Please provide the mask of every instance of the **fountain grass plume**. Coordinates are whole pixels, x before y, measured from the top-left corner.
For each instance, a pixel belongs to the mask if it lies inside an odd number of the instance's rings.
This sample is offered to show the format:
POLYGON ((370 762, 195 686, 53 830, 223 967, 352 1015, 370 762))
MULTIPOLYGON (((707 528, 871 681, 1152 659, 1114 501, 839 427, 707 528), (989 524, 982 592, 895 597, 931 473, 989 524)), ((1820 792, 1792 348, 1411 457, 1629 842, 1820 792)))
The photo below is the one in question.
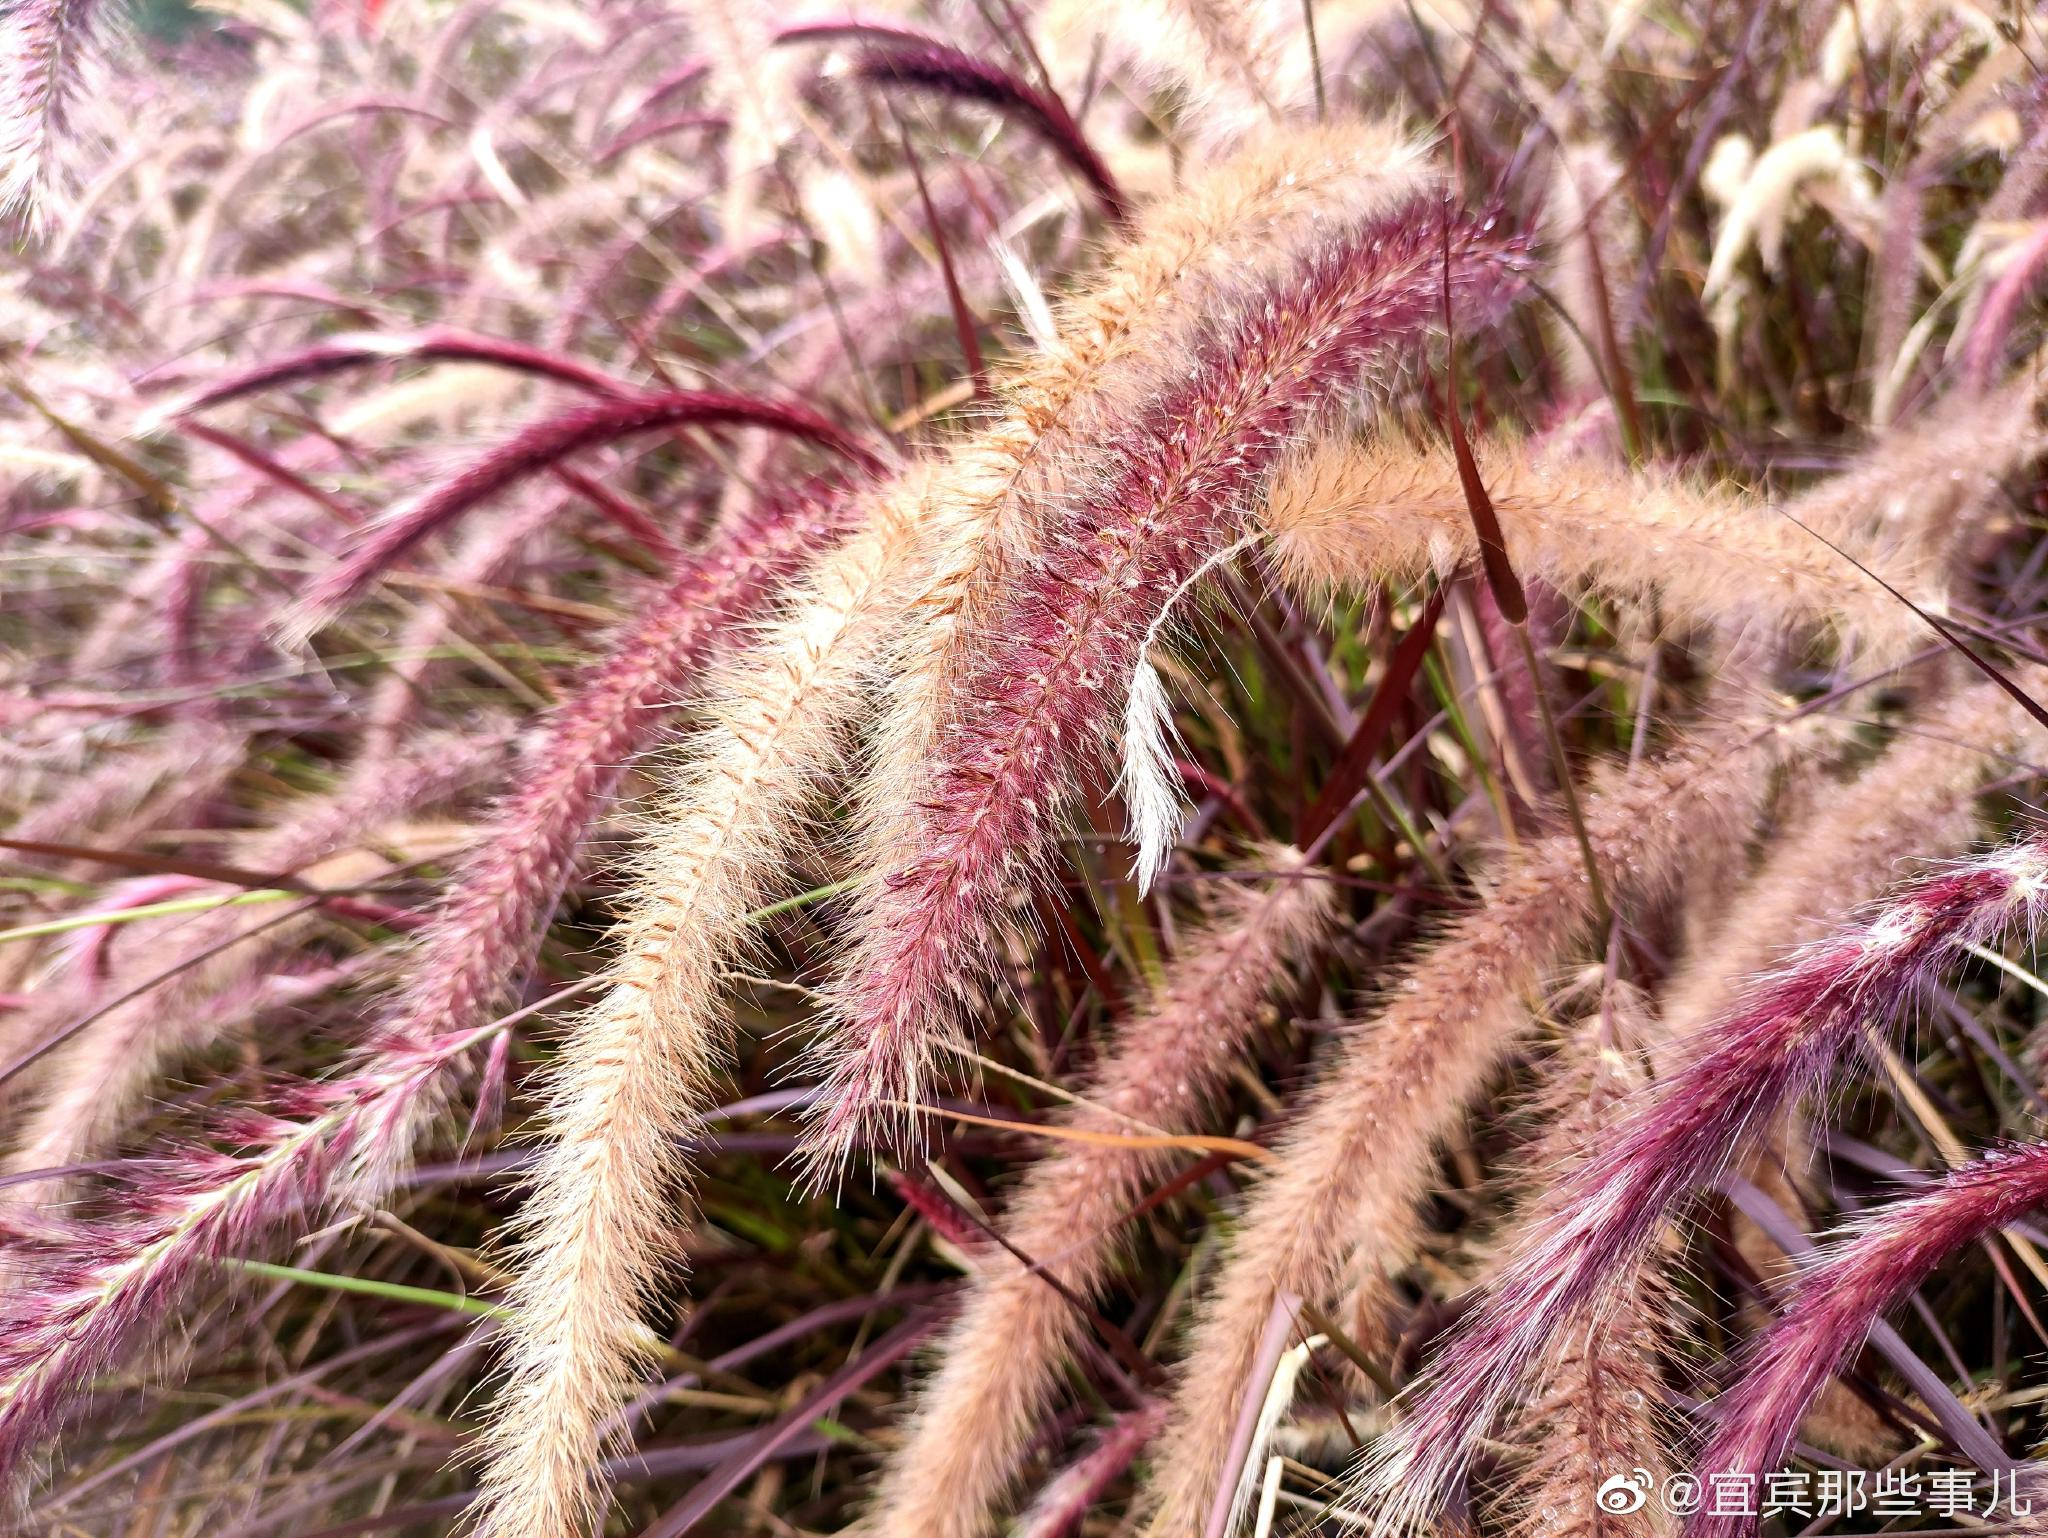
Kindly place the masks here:
POLYGON ((1961 949, 2010 929, 2031 930, 2048 891, 2048 846, 2032 835, 1988 853, 1947 865, 1908 885, 1830 937, 1810 944, 1782 969, 1755 982, 1738 1007, 1697 1034, 1680 1066, 1619 1126, 1594 1157, 1565 1175, 1544 1197, 1526 1238, 1430 1370, 1399 1431, 1374 1447, 1359 1477, 1359 1498, 1391 1530, 1415 1531, 1440 1504, 1548 1339, 1602 1297, 1614 1277, 1628 1276, 1659 1225, 1689 1194, 1734 1158, 1751 1132, 1820 1079, 1867 1021, 1891 1020, 1961 949))
MULTIPOLYGON (((1787 628, 1833 627, 1865 660, 1882 665, 1925 641, 1925 623, 1880 584, 1769 506, 1659 470, 1617 471, 1583 459, 1545 461, 1520 444, 1498 441, 1475 446, 1475 457, 1516 571, 1575 588, 1657 599, 1664 614, 1695 626, 1755 621, 1787 628)), ((1478 556, 1479 544, 1450 449, 1376 436, 1360 441, 1338 437, 1305 450, 1280 476, 1262 514, 1283 572, 1291 582, 1311 591, 1354 589, 1373 580, 1408 582, 1432 571, 1442 576, 1478 556)), ((1893 570, 1888 577, 1926 608, 1941 608, 1940 585, 1913 569, 1893 570)))
POLYGON ((748 519, 679 563, 678 570, 545 725, 517 789, 498 806, 474 855, 464 862, 431 929, 407 963, 408 980, 376 1034, 400 1040, 473 1029, 507 997, 521 970, 529 964, 573 869, 579 848, 627 769, 661 734, 665 710, 692 697, 707 662, 811 556, 845 530, 852 499, 833 487, 816 486, 766 497, 748 519))
POLYGON ((415 333, 349 333, 224 375, 188 391, 151 411, 137 430, 147 433, 159 425, 264 391, 309 382, 382 362, 459 363, 487 364, 574 387, 599 397, 625 398, 640 392, 633 386, 569 356, 519 342, 477 334, 450 326, 432 326, 415 333))
POLYGON ((703 725, 690 741, 638 856, 634 895, 614 933, 609 985, 577 1023, 548 1074, 545 1146, 519 1217, 504 1379, 487 1437, 488 1460, 470 1521, 489 1538, 557 1538, 591 1528, 600 1509, 599 1466, 606 1438, 618 1433, 613 1413, 642 1368, 649 1338, 641 1317, 676 1258, 676 1205, 690 1172, 679 1140, 695 1126, 728 1050, 727 972, 754 943, 752 914, 784 892, 807 812, 840 769, 847 730, 910 584, 927 473, 914 466, 900 483, 863 497, 859 525, 821 561, 754 638, 754 648, 723 667, 707 686, 703 725))
MULTIPOLYGON (((383 1198, 474 1070, 479 1049, 500 1034, 491 1016, 535 951, 591 828, 626 768, 661 734, 666 706, 686 698, 708 658, 808 556, 840 532, 850 500, 828 487, 767 497, 749 520, 704 551, 683 559, 675 576, 545 725, 516 789, 499 804, 476 848, 460 863, 441 912, 407 961, 404 984, 373 1024, 348 1067, 338 1078, 280 1090, 278 1114, 243 1119, 225 1141, 236 1150, 139 1164, 128 1179, 134 1211, 115 1220, 60 1228, 33 1256, 32 1281, 3 1323, 49 1358, 51 1371, 0 1364, 0 1472, 48 1432, 93 1372, 122 1359, 189 1287, 209 1275, 206 1261, 266 1244, 279 1226, 383 1198)), ((393 766, 378 761, 361 776, 393 794, 393 766)), ((436 747, 427 758, 443 774, 452 756, 436 747)))
MULTIPOLYGON (((1277 275, 1335 232, 1349 231, 1430 189, 1435 175, 1411 137, 1384 123, 1348 122, 1272 134, 1198 177, 1176 195, 1144 208, 1094 280, 1059 305, 1054 336, 1032 366, 994 381, 1003 416, 947 456, 949 495, 932 499, 922 536, 930 571, 882 671, 882 693, 849 861, 857 870, 894 870, 914 858, 939 737, 1000 591, 1038 547, 1093 424, 1129 414, 1152 385, 1190 357, 1181 315, 1218 281, 1245 270, 1277 275)), ((871 893, 852 897, 857 928, 871 893)))
MULTIPOLYGON (((1879 896, 1896 875, 1899 849, 1958 852, 1968 847, 1980 823, 1975 792, 2035 728, 2030 716, 2002 691, 1982 683, 1936 699, 1906 722, 1881 757, 1778 833, 1757 872, 1735 892, 1691 897, 1717 906, 1717 925, 1664 985, 1658 1012, 1631 1011, 1614 1049, 1588 1049, 1564 1082, 1574 1086, 1590 1075, 1592 1093, 1548 1125, 1524 1161, 1536 1190, 1591 1156, 1629 1106, 1619 1092, 1640 1077, 1631 1050, 1663 1063, 1739 998, 1747 979, 1784 960, 1799 944, 1824 936, 1838 917, 1879 896)), ((1637 1261, 1631 1281, 1615 1281, 1613 1304, 1562 1327, 1537 1372, 1533 1403, 1518 1413, 1515 1440, 1531 1454, 1510 1488, 1516 1532, 1527 1538, 1580 1531, 1597 1516, 1586 1496, 1609 1473, 1649 1465, 1670 1440, 1662 1421, 1629 1429, 1656 1400, 1655 1384, 1640 1381, 1646 1345, 1654 1375, 1654 1342, 1670 1338, 1677 1305, 1666 1258, 1652 1248, 1637 1261)), ((1600 1524, 1641 1530, 1660 1515, 1653 1502, 1634 1516, 1597 1514, 1600 1524)))
MULTIPOLYGON (((1102 1291, 1122 1250, 1130 1211, 1181 1156, 1169 1149, 1110 1143, 1057 1142, 1028 1172, 1000 1221, 1005 1253, 988 1256, 975 1274, 967 1302, 939 1348, 905 1435, 886 1466, 864 1526, 880 1538, 977 1538, 991 1529, 999 1502, 1023 1466, 1062 1367, 1088 1322, 1073 1303, 1102 1291)), ((1298 851, 1275 847, 1252 851, 1244 870, 1273 873, 1268 888, 1232 884, 1203 925, 1188 931, 1160 989, 1123 1025, 1065 1122, 1106 1138, 1200 1132, 1204 1113, 1263 1026, 1260 1008, 1328 934, 1334 907, 1326 873, 1306 865, 1298 851)))
MULTIPOLYGON (((38 1104, 23 1114, 3 1171, 18 1176, 94 1158, 120 1132, 174 1062, 212 1043, 223 1025, 212 1005, 217 996, 245 981, 318 918, 318 902, 306 901, 294 908, 263 905, 221 908, 176 925, 173 955, 191 964, 167 969, 165 948, 143 947, 122 966, 110 989, 112 1003, 49 1055, 42 1076, 46 1084, 38 1104)), ((393 820, 461 793, 494 769, 500 738, 434 734, 393 760, 355 766, 337 787, 261 839, 252 854, 256 868, 348 886, 382 870, 385 862, 369 853, 365 842, 393 820)), ((51 1178, 8 1187, 0 1201, 17 1208, 52 1199, 65 1183, 51 1178)), ((67 1014, 80 1002, 68 991, 59 991, 52 1002, 67 1014)))
POLYGON ((77 159, 97 128, 95 94, 100 88, 116 18, 115 0, 19 0, 0 14, 0 221, 18 221, 34 233, 50 227, 73 180, 77 159))
POLYGON ((844 755, 877 679, 917 626, 924 687, 943 699, 957 675, 945 634, 974 607, 986 581, 1036 542, 1035 515, 1007 493, 1024 466, 1055 484, 1065 474, 1067 448, 1053 440, 1074 404, 1099 388, 1129 409, 1114 375, 1144 337, 1161 335, 1152 313, 1186 280, 1211 274, 1219 251, 1292 226, 1295 208, 1343 217, 1382 198, 1381 169, 1412 175, 1413 153, 1362 154, 1390 141, 1387 129, 1351 127, 1292 137, 1229 163, 1145 215, 1102 275, 1064 306, 1061 337, 1051 353, 996 383, 1005 412, 988 428, 867 499, 869 522, 826 557, 743 659, 735 659, 709 691, 710 710, 644 843, 635 898, 618 933, 615 984, 587 1013, 554 1070, 548 1148, 523 1217, 515 1296, 531 1305, 511 1327, 503 1437, 494 1437, 477 1527, 494 1538, 553 1538, 592 1519, 598 1499, 593 1472, 611 1410, 639 1370, 645 1338, 638 1301, 655 1290, 676 1251, 673 1204, 689 1177, 674 1137, 693 1126, 730 1034, 725 975, 752 943, 750 914, 788 891, 790 866, 809 843, 806 820, 844 773, 844 755))
MULTIPOLYGON (((1779 834, 1753 876, 1723 903, 1718 923, 1680 963, 1664 987, 1656 1039, 1683 1042, 1735 1006, 1750 979, 1787 961, 1797 946, 1823 938, 1843 917, 1880 897, 1899 877, 1904 850, 1923 858, 1952 858, 1967 852, 1983 826, 1978 790, 2019 756, 2040 727, 2010 695, 1986 682, 1946 688, 1939 672, 1920 707, 1900 722, 1884 752, 1852 777, 1829 787, 1804 816, 1779 834)), ((2013 671, 2014 680, 2037 699, 2048 687, 2048 671, 2030 667, 2013 671)))
MULTIPOLYGON (((1441 313, 1444 228, 1427 202, 1401 209, 1330 245, 1286 277, 1226 294, 1197 344, 1193 372, 1149 398, 1133 420, 1107 427, 1078 463, 1039 562, 990 600, 988 631, 972 656, 938 736, 914 859, 883 877, 832 987, 833 1015, 818 1054, 825 1086, 805 1142, 815 1179, 828 1180, 879 1133, 911 1144, 934 1054, 959 1041, 961 1010, 987 975, 1011 891, 1040 879, 1073 784, 1085 765, 1103 760, 1139 653, 1166 600, 1237 536, 1240 516, 1298 432, 1329 410, 1329 392, 1353 389, 1363 371, 1413 352, 1441 313)), ((1522 245, 1485 217, 1448 232, 1452 297, 1469 320, 1486 316, 1513 285, 1522 245)))
MULTIPOLYGON (((1508 1509, 1515 1538, 1669 1538, 1676 1525, 1654 1500, 1634 1514, 1609 1512, 1590 1497, 1611 1474, 1648 1467, 1654 1479, 1670 1473, 1673 1427, 1660 1369, 1665 1348, 1678 1336, 1683 1305, 1662 1271, 1647 1265, 1614 1307, 1559 1333, 1547 1350, 1539 1392, 1518 1416, 1511 1440, 1523 1452, 1507 1488, 1508 1509)), ((1578 1027, 1564 1046, 1540 1098, 1545 1130, 1518 1163, 1520 1183, 1539 1191, 1564 1161, 1585 1158, 1600 1142, 1646 1079, 1637 1049, 1656 1030, 1648 1000, 1619 982, 1605 989, 1598 1014, 1578 1027)))
MULTIPOLYGON (((1267 1393, 1252 1372, 1267 1322, 1285 1295, 1326 1307, 1355 1258, 1394 1270, 1412 1239, 1415 1206, 1431 1177, 1434 1155, 1528 1025, 1523 998, 1569 961, 1593 918, 1594 898, 1584 855, 1574 836, 1560 833, 1529 844, 1500 868, 1479 907, 1454 922, 1386 991, 1384 1004, 1353 1028, 1276 1147, 1276 1158, 1249 1190, 1226 1259, 1203 1299, 1179 1376, 1171 1421, 1144 1494, 1156 1538, 1204 1532, 1239 1499, 1225 1481, 1234 1433, 1244 1407, 1267 1393)), ((1588 838, 1611 901, 1652 908, 1677 889, 1695 852, 1745 833, 1760 805, 1779 736, 1751 721, 1690 735, 1662 758, 1602 775, 1584 805, 1588 838)))
POLYGON ((999 66, 936 40, 891 38, 884 45, 864 49, 852 66, 856 77, 885 87, 920 90, 982 105, 1029 125, 1087 185, 1111 222, 1122 222, 1129 214, 1126 200, 1111 172, 1056 93, 1032 85, 999 66))
MULTIPOLYGON (((1694 1466, 1704 1487, 1713 1475, 1760 1478, 1781 1466, 1802 1419, 1827 1383, 1885 1315, 1950 1258, 2048 1203, 2048 1143, 2008 1147, 1952 1170, 1938 1182, 1865 1215, 1807 1261, 1783 1312, 1743 1357, 1740 1378, 1714 1405, 1714 1427, 1694 1466)), ((1688 1517, 1683 1538, 1754 1538, 1757 1517, 1717 1513, 1708 1506, 1688 1517)))

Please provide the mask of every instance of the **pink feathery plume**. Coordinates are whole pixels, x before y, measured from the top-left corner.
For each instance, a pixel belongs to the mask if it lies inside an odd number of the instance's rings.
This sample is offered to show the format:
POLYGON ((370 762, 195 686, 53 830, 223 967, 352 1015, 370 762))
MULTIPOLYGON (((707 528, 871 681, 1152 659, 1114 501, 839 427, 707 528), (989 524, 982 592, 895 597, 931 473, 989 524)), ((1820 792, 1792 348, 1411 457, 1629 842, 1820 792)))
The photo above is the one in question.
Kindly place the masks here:
POLYGON ((1987 290, 1964 350, 1964 373, 1972 388, 1980 392, 1988 389, 1998 368, 2007 341, 2024 302, 2048 263, 2048 219, 2036 220, 2012 251, 2009 263, 1987 290))
POLYGON ((1539 1352, 1581 1310, 1598 1303, 1611 1279, 1628 1276, 1669 1212, 1723 1167, 1752 1131, 1829 1069, 1867 1021, 1892 1019, 1965 946, 2037 921, 2048 886, 2048 840, 2038 835, 1944 869, 1901 890, 1831 937, 1800 950, 1786 967, 1759 980, 1735 1010, 1701 1031, 1684 1064, 1623 1120, 1594 1156, 1570 1171, 1539 1201, 1525 1240, 1432 1369, 1400 1431, 1372 1450, 1362 1471, 1362 1498, 1385 1518, 1380 1526, 1417 1531, 1461 1475, 1472 1453, 1539 1352))
MULTIPOLYGON (((1996 1153, 1953 1170, 1937 1184, 1872 1214, 1812 1261, 1799 1280, 1787 1311, 1760 1337, 1737 1384, 1717 1403, 1718 1425, 1697 1462, 1703 1486, 1712 1474, 1761 1476, 1780 1465, 1801 1421, 1830 1378, 1866 1338, 1875 1324, 1951 1256, 2048 1203, 2048 1144, 2035 1143, 1996 1153)), ((1759 1518, 1701 1511, 1689 1518, 1683 1538, 1752 1538, 1759 1518)))
POLYGON ((308 634, 368 587, 383 570, 421 541, 510 486, 579 452, 649 431, 687 427, 750 426, 808 439, 870 471, 879 464, 874 454, 850 434, 804 406, 714 392, 676 391, 623 396, 587 405, 532 423, 409 505, 401 507, 372 527, 363 540, 341 561, 308 587, 288 628, 297 635, 308 634))
POLYGON ((33 230, 46 224, 70 180, 69 163, 86 135, 81 117, 104 66, 105 35, 114 11, 109 0, 17 0, 0 12, 0 220, 18 219, 33 230))
POLYGON ((850 958, 832 990, 836 1021, 822 1049, 826 1083, 805 1148, 817 1172, 842 1165, 854 1147, 919 1103, 933 1051, 955 1034, 972 990, 988 975, 1012 888, 1043 873, 1066 801, 1083 766, 1102 763, 1147 638, 1174 596, 1234 540, 1245 500, 1263 486, 1294 436, 1372 366, 1419 344, 1440 312, 1447 281, 1460 308, 1483 315, 1521 265, 1524 245, 1487 218, 1453 226, 1447 265, 1436 204, 1418 200, 1334 243, 1280 277, 1219 294, 1215 324, 1205 324, 1187 374, 1101 433, 1072 478, 1041 557, 991 597, 986 635, 970 657, 925 775, 917 816, 920 857, 885 877, 861 908, 850 958))
POLYGON ((201 1146, 132 1165, 124 1213, 88 1222, 46 1220, 15 1242, 24 1266, 20 1281, 0 1301, 0 1487, 19 1477, 24 1461, 74 1408, 93 1380, 142 1349, 170 1311, 196 1287, 220 1284, 213 1262, 262 1246, 281 1225, 381 1198, 507 1021, 489 1018, 535 952, 586 836, 628 763, 660 733, 666 704, 684 695, 712 648, 725 643, 804 557, 839 530, 849 500, 828 491, 773 501, 718 547, 688 560, 662 595, 550 720, 518 789, 499 807, 487 835, 454 877, 448 903, 414 955, 408 984, 375 1026, 347 1074, 287 1088, 274 1100, 275 1113, 245 1113, 220 1131, 232 1154, 201 1146))
POLYGON ((488 364, 570 385, 601 397, 621 398, 640 394, 636 387, 570 357, 522 343, 478 334, 447 326, 433 326, 414 333, 350 333, 223 376, 165 404, 152 415, 159 420, 179 418, 259 392, 298 384, 382 362, 407 360, 428 363, 457 362, 488 364))

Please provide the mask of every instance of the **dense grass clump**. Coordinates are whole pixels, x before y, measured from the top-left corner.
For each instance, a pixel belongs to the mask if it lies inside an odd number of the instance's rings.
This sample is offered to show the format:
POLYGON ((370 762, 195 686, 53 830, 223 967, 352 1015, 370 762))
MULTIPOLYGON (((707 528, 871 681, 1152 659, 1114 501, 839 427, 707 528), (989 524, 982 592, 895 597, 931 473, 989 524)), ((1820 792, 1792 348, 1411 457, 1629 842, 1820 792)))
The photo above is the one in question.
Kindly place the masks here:
POLYGON ((864 1534, 868 1538, 1472 1531, 1549 1538, 1932 1530, 2010 1515, 2042 1482, 2044 986, 2027 960, 2048 882, 2037 804, 2048 713, 2040 286, 2048 261, 2048 50, 2031 14, 1958 4, 1384 6, 1350 0, 927 5, 859 14, 711 1, 216 3, 174 41, 129 31, 106 0, 19 0, 0 13, 0 476, 0 1480, 23 1533, 864 1534), (1818 1472, 1942 1492, 1908 1509, 1668 1498, 1818 1472))

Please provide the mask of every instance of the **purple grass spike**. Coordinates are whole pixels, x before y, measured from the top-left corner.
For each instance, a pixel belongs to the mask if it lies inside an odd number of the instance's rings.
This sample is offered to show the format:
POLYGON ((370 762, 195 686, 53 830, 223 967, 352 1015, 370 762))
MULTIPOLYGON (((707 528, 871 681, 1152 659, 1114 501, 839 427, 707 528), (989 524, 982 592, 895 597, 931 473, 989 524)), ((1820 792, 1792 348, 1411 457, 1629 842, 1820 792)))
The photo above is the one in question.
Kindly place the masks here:
POLYGON ((937 40, 891 39, 860 54, 854 69, 859 78, 886 87, 921 90, 983 105, 1029 125, 1088 185, 1107 217, 1120 224, 1128 217, 1128 204, 1114 177, 1059 98, 1029 84, 997 66, 937 40))
MULTIPOLYGON (((1219 307, 1228 319, 1203 337, 1188 377, 1165 387, 1092 447, 1041 559, 992 597, 987 634, 963 666, 962 682, 926 772, 916 861, 888 874, 864 907, 850 957, 833 990, 836 1018, 821 1050, 826 1085, 805 1146, 814 1177, 829 1181, 857 1148, 888 1127, 911 1144, 934 1053, 959 1034, 959 1016, 990 967, 1010 889, 1041 877, 1080 764, 1101 763, 1146 638, 1176 594, 1237 537, 1244 503, 1262 490, 1290 443, 1374 366, 1419 347, 1441 312, 1444 267, 1433 201, 1418 201, 1373 222, 1271 282, 1246 284, 1219 307)), ((1457 226, 1448 270, 1456 306, 1480 317, 1513 285, 1525 248, 1488 218, 1457 226)))
MULTIPOLYGON (((463 363, 486 364, 568 385, 605 398, 625 398, 639 393, 636 387, 567 356, 518 342, 483 335, 448 326, 433 326, 414 333, 365 332, 342 335, 210 381, 157 407, 145 421, 151 423, 180 418, 260 392, 285 387, 384 362, 463 363)), ((137 384, 146 388, 151 381, 147 376, 137 384)))
MULTIPOLYGON (((1718 1424, 1696 1464, 1703 1486, 1712 1474, 1763 1475, 1779 1467, 1808 1408, 1877 1322, 1951 1256, 2048 1203, 2048 1144, 2037 1143, 2000 1151, 1953 1170, 1937 1184, 1869 1215, 1808 1264, 1784 1314, 1758 1340, 1739 1381, 1715 1406, 1718 1424)), ((1758 1518, 1700 1511, 1687 1522, 1683 1538, 1753 1538, 1758 1518)))
POLYGON ((1876 905, 1849 927, 1798 952, 1788 966, 1757 981, 1739 1007, 1702 1031, 1683 1065, 1625 1118, 1595 1156, 1572 1170, 1541 1198, 1521 1245, 1431 1369, 1398 1432, 1371 1449, 1360 1472, 1360 1501, 1376 1515, 1375 1531, 1418 1532, 1445 1499, 1539 1352, 1581 1311, 1599 1305, 1612 1278, 1627 1277, 1667 1215, 1722 1169, 1752 1130, 1825 1075, 1866 1022, 1892 1020, 1962 948, 2010 929, 2032 931, 2048 893, 2048 841, 2037 833, 1992 852, 1939 869, 1876 905))

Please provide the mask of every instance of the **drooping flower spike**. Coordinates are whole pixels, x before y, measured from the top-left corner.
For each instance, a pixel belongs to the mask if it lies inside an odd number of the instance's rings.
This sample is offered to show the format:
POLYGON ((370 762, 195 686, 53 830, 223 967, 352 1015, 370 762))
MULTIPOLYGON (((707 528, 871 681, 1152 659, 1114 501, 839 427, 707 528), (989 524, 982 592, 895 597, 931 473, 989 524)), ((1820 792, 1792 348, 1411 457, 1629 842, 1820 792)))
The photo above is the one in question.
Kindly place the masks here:
MULTIPOLYGON (((214 1274, 207 1261, 266 1248, 283 1224, 310 1225, 346 1205, 381 1201, 503 1032, 493 1016, 529 963, 583 851, 583 841, 628 766, 661 734, 665 706, 689 695, 705 662, 802 562, 844 529, 850 501, 828 487, 769 498, 746 525, 680 565, 675 575, 552 719, 530 755, 522 783, 502 800, 477 847, 458 866, 445 904, 411 956, 406 982, 375 1019, 345 1073, 283 1092, 275 1115, 244 1118, 225 1141, 237 1151, 148 1161, 127 1172, 130 1210, 114 1220, 75 1221, 36 1238, 38 1272, 62 1285, 15 1290, 0 1307, 0 1326, 13 1346, 0 1360, 0 1471, 9 1470, 68 1415, 95 1374, 141 1350, 145 1333, 214 1274)), ((388 801, 391 766, 372 763, 362 777, 388 801)))
MULTIPOLYGON (((1884 1316, 1947 1260, 2048 1204, 2048 1144, 2037 1143, 2003 1150, 1952 1170, 1933 1185, 1881 1207, 1850 1226, 1832 1245, 1810 1257, 1782 1313, 1741 1361, 1741 1377, 1712 1406, 1713 1430, 1695 1464, 1703 1488, 1717 1475, 1760 1480, 1781 1466, 1804 1415, 1826 1384, 1884 1316)), ((1689 1517, 1683 1538, 1754 1538, 1759 1519, 1709 1508, 1689 1517)))
MULTIPOLYGON (((1219 295, 1225 323, 1196 343, 1192 370, 1082 449, 1039 561, 990 599, 987 633, 962 664, 962 680, 939 731, 908 861, 864 895, 849 954, 831 988, 834 1015, 819 1052, 825 1086, 806 1146, 815 1171, 828 1180, 867 1141, 913 1142, 935 1052, 961 1039, 960 1015, 988 974, 1010 888, 1043 879, 1052 839, 1079 773, 1100 760, 1118 728, 1139 649, 1172 594, 1238 534, 1240 519, 1296 436, 1371 370, 1408 356, 1431 331, 1444 299, 1438 261, 1443 230, 1426 201, 1394 212, 1309 258, 1295 272, 1219 295)), ((1522 260, 1520 242, 1485 219, 1450 232, 1452 294, 1468 316, 1482 315, 1509 290, 1522 260)))
POLYGON ((1360 1477, 1361 1496, 1387 1525, 1404 1532, 1423 1522, 1444 1498, 1545 1343, 1600 1301, 1613 1278, 1627 1275, 1662 1221, 1735 1155, 1753 1129, 1824 1076, 1867 1021, 1887 1022, 1916 999, 1922 986, 1967 946, 2009 931, 2031 932, 2048 902, 2048 844, 2036 835, 1950 866, 1911 884, 1751 987, 1737 1008, 1699 1033, 1684 1063, 1609 1138, 1595 1157, 1566 1174, 1543 1200, 1538 1221, 1431 1369, 1398 1432, 1375 1447, 1360 1477))

